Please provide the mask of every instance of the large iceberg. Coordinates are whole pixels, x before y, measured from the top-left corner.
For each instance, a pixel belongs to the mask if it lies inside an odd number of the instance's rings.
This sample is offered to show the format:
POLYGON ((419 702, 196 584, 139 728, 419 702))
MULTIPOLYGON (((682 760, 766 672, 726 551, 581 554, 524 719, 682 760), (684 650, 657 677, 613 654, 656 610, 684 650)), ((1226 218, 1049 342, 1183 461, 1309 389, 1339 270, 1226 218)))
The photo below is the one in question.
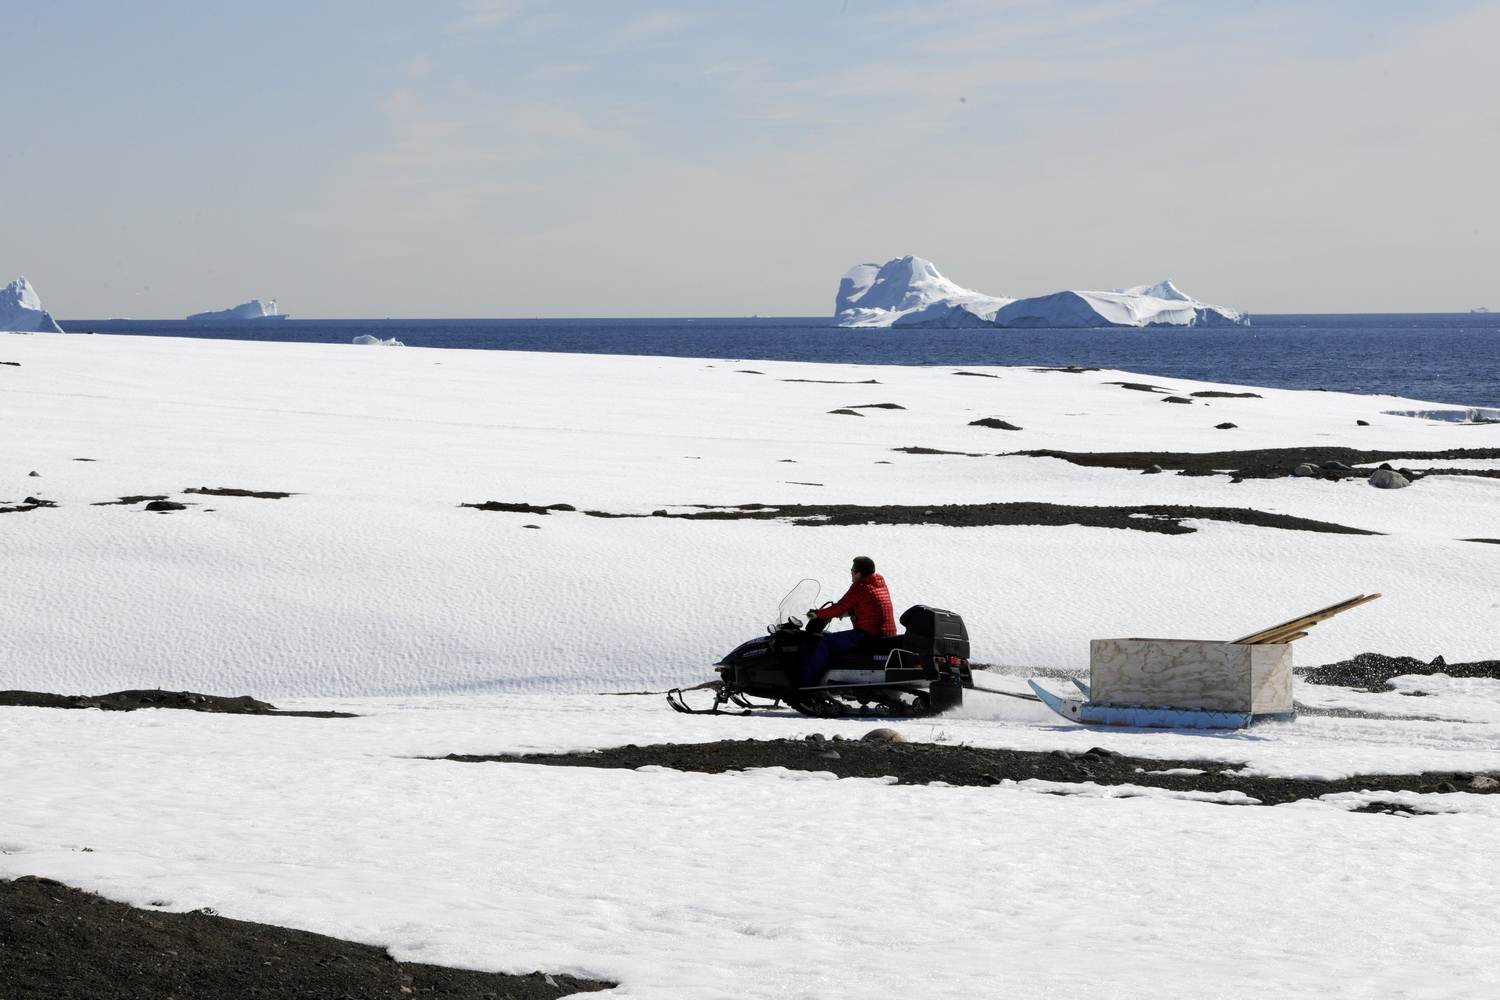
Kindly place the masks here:
POLYGON ((848 327, 912 327, 935 328, 974 327, 1061 328, 1217 325, 1249 325, 1248 315, 1195 300, 1169 282, 1103 291, 1063 291, 1043 296, 1019 299, 990 296, 963 288, 941 275, 930 261, 910 255, 883 264, 857 264, 842 278, 836 302, 836 325, 848 327))
POLYGON ((192 314, 187 317, 187 321, 210 321, 274 319, 286 319, 286 315, 278 312, 277 302, 274 298, 267 304, 258 299, 228 309, 192 314))
POLYGON ((23 275, 0 290, 0 331, 19 332, 64 332, 49 313, 41 307, 39 298, 28 280, 23 275))

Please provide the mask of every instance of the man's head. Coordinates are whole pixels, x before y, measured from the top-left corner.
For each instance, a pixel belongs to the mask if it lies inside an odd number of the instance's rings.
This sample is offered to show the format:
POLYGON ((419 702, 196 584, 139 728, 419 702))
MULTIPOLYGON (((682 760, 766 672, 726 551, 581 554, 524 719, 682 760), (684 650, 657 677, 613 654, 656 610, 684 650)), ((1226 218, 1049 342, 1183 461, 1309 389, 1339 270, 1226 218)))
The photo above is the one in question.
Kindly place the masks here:
POLYGON ((875 563, 869 556, 858 556, 853 559, 851 570, 851 575, 854 581, 856 581, 875 572, 875 563))

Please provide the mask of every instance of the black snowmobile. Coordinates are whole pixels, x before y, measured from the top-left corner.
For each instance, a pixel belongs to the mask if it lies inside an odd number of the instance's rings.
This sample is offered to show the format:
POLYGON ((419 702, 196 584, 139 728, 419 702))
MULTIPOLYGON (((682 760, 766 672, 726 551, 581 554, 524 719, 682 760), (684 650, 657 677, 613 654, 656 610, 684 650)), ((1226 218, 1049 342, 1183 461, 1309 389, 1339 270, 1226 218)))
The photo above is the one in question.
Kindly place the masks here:
POLYGON ((808 616, 804 610, 816 603, 819 584, 803 579, 781 602, 776 623, 767 628, 768 634, 741 644, 715 666, 722 679, 710 708, 693 709, 685 702, 683 688, 667 692, 668 703, 677 711, 692 714, 723 714, 726 703, 738 708, 742 714, 783 704, 803 714, 823 718, 847 716, 908 717, 931 715, 962 705, 964 689, 972 687, 967 630, 961 617, 953 612, 921 605, 908 608, 898 619, 905 632, 894 637, 870 637, 855 649, 834 654, 825 673, 807 686, 798 685, 805 658, 815 649, 829 621, 808 616))

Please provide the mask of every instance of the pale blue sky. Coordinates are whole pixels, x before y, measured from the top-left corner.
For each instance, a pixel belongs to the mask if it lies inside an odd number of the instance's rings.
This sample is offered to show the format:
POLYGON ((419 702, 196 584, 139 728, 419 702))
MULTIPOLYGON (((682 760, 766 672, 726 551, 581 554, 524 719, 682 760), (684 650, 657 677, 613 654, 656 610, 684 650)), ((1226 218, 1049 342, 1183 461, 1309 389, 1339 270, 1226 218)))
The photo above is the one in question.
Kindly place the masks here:
POLYGON ((915 252, 960 283, 991 294, 1022 295, 1173 280, 1197 298, 1252 311, 1453 311, 1500 303, 1500 58, 1500 3, 1246 0, 677 2, 469 0, 322 2, 0 2, 6 28, 4 177, 11 196, 0 238, 0 281, 25 273, 58 317, 170 318, 273 295, 300 317, 819 315, 830 313, 839 276, 851 265, 915 252))

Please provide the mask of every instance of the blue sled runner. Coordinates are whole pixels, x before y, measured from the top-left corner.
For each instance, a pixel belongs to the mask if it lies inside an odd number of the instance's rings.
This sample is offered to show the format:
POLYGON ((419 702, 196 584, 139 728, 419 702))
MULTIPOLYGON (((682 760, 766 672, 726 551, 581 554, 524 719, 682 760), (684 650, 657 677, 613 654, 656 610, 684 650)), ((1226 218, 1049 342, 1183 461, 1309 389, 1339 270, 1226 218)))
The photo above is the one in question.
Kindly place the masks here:
POLYGON ((1132 705, 1124 706, 1091 702, 1088 685, 1077 679, 1073 682, 1080 690, 1084 698, 1064 698, 1031 681, 1027 681, 1042 703, 1067 720, 1078 724, 1171 729, 1241 729, 1260 721, 1291 721, 1295 713, 1280 713, 1272 715, 1255 715, 1251 713, 1132 705))

